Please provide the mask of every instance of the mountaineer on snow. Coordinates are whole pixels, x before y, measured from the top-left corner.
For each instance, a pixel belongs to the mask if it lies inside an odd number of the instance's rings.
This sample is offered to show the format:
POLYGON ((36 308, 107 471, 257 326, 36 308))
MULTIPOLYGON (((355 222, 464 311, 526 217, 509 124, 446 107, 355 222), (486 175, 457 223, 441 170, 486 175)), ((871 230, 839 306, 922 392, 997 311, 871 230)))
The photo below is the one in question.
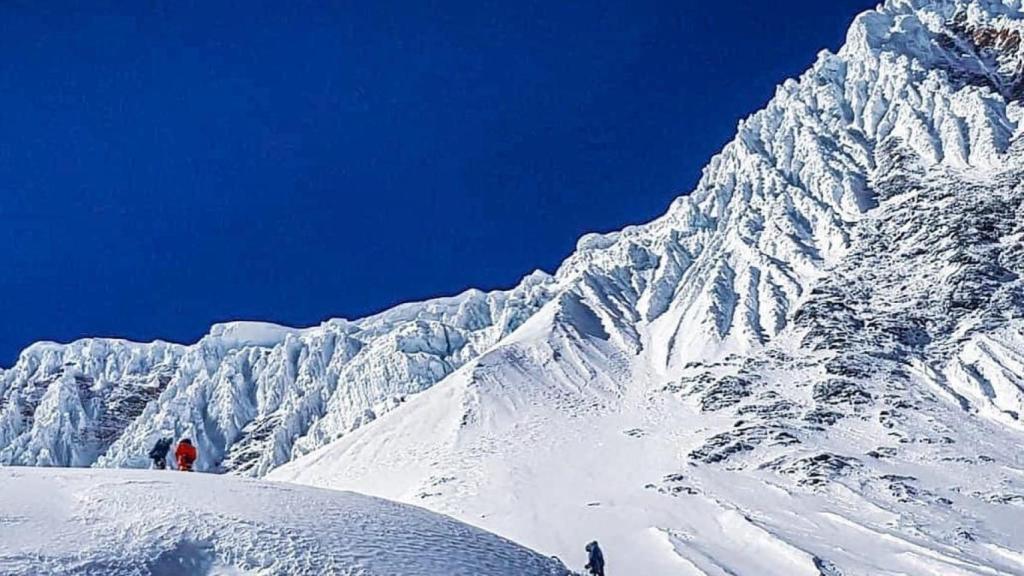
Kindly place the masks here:
POLYGON ((592 576, 605 576, 604 568, 605 564, 603 554, 597 542, 593 541, 586 546, 586 550, 588 554, 588 563, 585 568, 589 571, 592 576))
POLYGON ((167 456, 170 450, 171 445, 173 441, 170 437, 159 439, 150 451, 148 455, 153 462, 153 466, 155 469, 164 470, 167 466, 167 456))
POLYGON ((197 451, 189 438, 183 438, 178 445, 175 454, 179 471, 193 472, 193 466, 197 458, 197 451))

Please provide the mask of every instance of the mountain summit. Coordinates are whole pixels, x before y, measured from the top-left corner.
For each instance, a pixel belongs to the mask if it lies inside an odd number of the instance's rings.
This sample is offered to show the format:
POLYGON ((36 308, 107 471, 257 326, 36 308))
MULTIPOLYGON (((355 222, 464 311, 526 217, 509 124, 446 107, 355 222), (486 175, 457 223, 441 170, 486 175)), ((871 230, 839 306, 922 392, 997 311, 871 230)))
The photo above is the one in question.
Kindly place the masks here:
POLYGON ((892 0, 856 18, 839 53, 822 53, 808 73, 781 86, 767 107, 739 124, 737 137, 709 163, 698 186, 655 221, 610 234, 587 235, 554 275, 534 273, 513 289, 405 305, 369 318, 295 330, 260 324, 221 325, 193 346, 101 340, 32 346, 0 378, 0 463, 68 466, 142 466, 148 446, 165 431, 197 439, 205 468, 345 488, 417 503, 565 558, 596 536, 608 553, 610 569, 635 574, 1024 574, 1019 518, 1024 501, 1024 461, 1018 449, 1024 432, 1024 105, 1024 15, 1020 0, 892 0))

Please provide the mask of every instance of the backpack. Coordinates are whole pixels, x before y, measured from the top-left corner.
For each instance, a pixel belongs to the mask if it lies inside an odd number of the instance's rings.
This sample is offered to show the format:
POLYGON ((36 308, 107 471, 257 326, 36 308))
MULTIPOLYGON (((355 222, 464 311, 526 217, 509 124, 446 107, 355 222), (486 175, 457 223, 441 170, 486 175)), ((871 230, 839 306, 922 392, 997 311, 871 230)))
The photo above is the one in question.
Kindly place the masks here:
POLYGON ((149 457, 152 459, 156 459, 165 458, 169 451, 172 440, 168 438, 164 438, 159 440, 154 446, 149 453, 149 457))

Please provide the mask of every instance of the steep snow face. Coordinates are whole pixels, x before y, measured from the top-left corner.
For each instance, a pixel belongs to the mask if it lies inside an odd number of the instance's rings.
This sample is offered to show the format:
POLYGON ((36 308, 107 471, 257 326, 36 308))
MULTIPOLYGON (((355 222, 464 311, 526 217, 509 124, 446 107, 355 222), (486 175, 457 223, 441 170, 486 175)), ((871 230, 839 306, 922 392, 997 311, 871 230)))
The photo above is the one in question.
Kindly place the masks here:
POLYGON ((1024 574, 1024 541, 1017 526, 1024 497, 1024 461, 1020 453, 1024 303, 1024 146, 1018 70, 1022 60, 1014 34, 1024 21, 1020 1, 893 1, 857 18, 840 53, 823 55, 804 77, 786 83, 766 109, 740 124, 738 138, 710 163, 697 189, 652 223, 611 234, 587 236, 556 274, 551 301, 512 335, 388 415, 271 474, 276 479, 358 490, 417 503, 473 522, 565 559, 581 560, 580 543, 601 539, 612 569, 641 574, 1024 574))
POLYGON ((963 346, 956 357, 951 360, 943 372, 943 377, 949 384, 951 393, 957 394, 966 404, 984 412, 987 416, 1024 431, 1024 323, 1018 321, 990 332, 975 333, 963 346))
POLYGON ((360 495, 206 475, 133 471, 45 471, 25 468, 0 470, 0 564, 5 575, 82 575, 131 576, 179 574, 320 575, 380 576, 402 574, 432 576, 523 575, 568 576, 568 571, 557 561, 539 555, 509 541, 425 510, 360 495))
POLYGON ((891 2, 884 10, 862 14, 852 26, 846 46, 836 55, 825 53, 799 81, 785 82, 767 108, 740 124, 738 137, 712 160, 695 192, 676 201, 666 216, 650 224, 607 235, 586 237, 557 274, 560 281, 583 292, 600 312, 607 309, 615 338, 632 351, 640 348, 637 323, 649 323, 656 367, 667 372, 695 362, 754 351, 781 331, 815 279, 848 251, 850 230, 878 201, 869 179, 885 171, 895 149, 904 150, 926 167, 991 169, 1000 166, 1010 142, 1019 134, 1021 110, 1008 85, 1020 77, 1012 72, 1024 62, 1014 41, 989 41, 990 31, 1016 30, 1022 25, 1017 4, 965 2, 927 3, 891 2))
POLYGON ((13 369, 0 372, 0 463, 35 463, 47 466, 88 466, 114 442, 168 386, 185 351, 184 347, 162 343, 142 345, 122 341, 97 339, 78 342, 65 346, 47 343, 37 344, 24 351, 13 369))
POLYGON ((253 322, 216 325, 197 345, 141 344, 94 339, 68 345, 42 344, 26 349, 13 369, 0 372, 0 463, 54 466, 114 466, 145 467, 148 449, 160 436, 191 437, 200 450, 200 470, 223 470, 258 476, 298 455, 321 446, 400 404, 406 396, 426 389, 510 333, 549 299, 550 277, 537 272, 511 291, 487 293, 471 291, 457 297, 406 305, 360 321, 333 320, 315 328, 300 330, 253 322))
POLYGON ((1024 302, 1024 252, 1018 240, 1024 228, 1024 154, 1007 154, 1008 172, 927 170, 905 159, 871 182, 879 204, 852 228, 846 256, 825 270, 795 309, 787 329, 757 352, 691 364, 670 375, 661 375, 653 346, 634 356, 616 343, 583 297, 560 296, 497 347, 391 413, 323 449, 271 472, 273 479, 356 490, 418 504, 461 518, 576 564, 583 561, 580 544, 596 538, 603 543, 613 569, 644 574, 847 574, 1024 574, 1024 536, 1018 528, 1024 496, 1024 457, 1020 454, 1024 302))

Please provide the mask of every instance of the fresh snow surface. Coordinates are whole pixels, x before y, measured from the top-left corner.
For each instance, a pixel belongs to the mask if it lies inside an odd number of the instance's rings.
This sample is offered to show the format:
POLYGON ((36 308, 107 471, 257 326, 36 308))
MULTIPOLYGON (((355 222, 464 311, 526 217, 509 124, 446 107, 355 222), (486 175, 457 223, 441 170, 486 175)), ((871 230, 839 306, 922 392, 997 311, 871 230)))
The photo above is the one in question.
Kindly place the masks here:
POLYGON ((176 472, 20 469, 0 469, 0 573, 7 575, 199 576, 286 575, 389 576, 421 575, 426 576, 568 576, 559 563, 494 535, 419 508, 355 494, 220 476, 176 472))
POLYGON ((248 321, 250 322, 236 322, 217 324, 212 327, 208 338, 217 342, 226 348, 233 349, 247 347, 262 347, 269 348, 277 346, 286 340, 288 336, 296 337, 301 335, 303 331, 285 327, 270 323, 248 321))

